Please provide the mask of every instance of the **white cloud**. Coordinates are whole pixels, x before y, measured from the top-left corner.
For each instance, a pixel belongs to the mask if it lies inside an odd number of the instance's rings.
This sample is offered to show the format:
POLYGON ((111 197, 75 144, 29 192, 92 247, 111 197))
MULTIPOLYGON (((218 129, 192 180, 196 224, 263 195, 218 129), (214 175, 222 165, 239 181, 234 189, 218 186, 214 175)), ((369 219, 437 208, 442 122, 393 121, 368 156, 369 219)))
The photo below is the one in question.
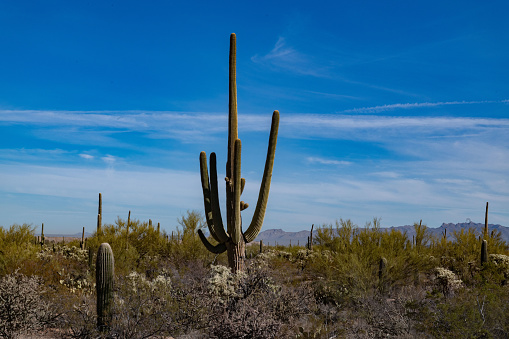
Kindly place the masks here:
POLYGON ((337 166, 351 165, 352 163, 348 161, 344 161, 332 159, 328 159, 317 157, 307 157, 306 160, 310 163, 316 163, 326 165, 339 165, 337 166))
POLYGON ((117 158, 111 155, 107 155, 101 158, 105 163, 107 163, 108 165, 112 165, 116 162, 117 158))
POLYGON ((379 106, 367 107, 351 109, 342 111, 344 113, 377 113, 395 110, 396 109, 408 109, 424 107, 432 107, 448 105, 470 105, 477 104, 500 103, 504 103, 505 99, 501 101, 460 101, 438 102, 409 103, 402 103, 383 105, 379 106))
POLYGON ((317 77, 329 77, 327 67, 318 66, 312 61, 310 57, 301 52, 289 45, 284 37, 279 37, 273 49, 267 54, 262 56, 256 55, 251 58, 253 62, 267 66, 277 70, 283 70, 295 73, 317 77))
POLYGON ((94 156, 88 154, 82 153, 80 154, 79 155, 79 156, 85 159, 89 160, 94 159, 94 156))

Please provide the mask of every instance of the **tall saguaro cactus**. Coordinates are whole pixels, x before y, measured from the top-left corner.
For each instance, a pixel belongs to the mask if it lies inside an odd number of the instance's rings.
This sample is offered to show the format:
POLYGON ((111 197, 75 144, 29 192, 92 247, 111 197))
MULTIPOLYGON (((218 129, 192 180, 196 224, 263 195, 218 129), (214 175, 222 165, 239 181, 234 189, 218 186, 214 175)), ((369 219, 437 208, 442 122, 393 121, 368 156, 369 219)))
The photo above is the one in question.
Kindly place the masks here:
POLYGON ((210 153, 210 178, 207 166, 207 156, 205 152, 200 153, 200 167, 205 211, 207 223, 211 236, 219 243, 215 246, 211 244, 200 230, 198 231, 200 238, 208 250, 214 253, 222 253, 227 251, 229 264, 233 272, 244 270, 244 262, 245 244, 254 240, 259 233, 262 226, 269 194, 276 146, 279 121, 279 111, 273 111, 269 142, 265 166, 257 203, 252 220, 246 231, 242 232, 241 210, 247 209, 248 204, 240 200, 245 183, 245 179, 241 177, 241 141, 238 137, 237 110, 236 67, 236 36, 233 32, 230 37, 229 72, 229 108, 228 131, 228 153, 226 167, 226 230, 224 228, 219 205, 217 176, 216 157, 215 153, 210 153))
POLYGON ((97 325, 100 330, 105 330, 109 325, 111 317, 111 308, 113 301, 114 268, 114 259, 112 249, 108 243, 102 243, 98 250, 96 262, 96 281, 97 303, 97 325))
POLYGON ((100 234, 102 229, 102 195, 103 194, 99 193, 98 211, 97 222, 97 234, 100 234))
POLYGON ((484 239, 487 239, 488 237, 488 207, 489 203, 487 201, 486 203, 485 220, 484 235, 484 239))
POLYGON ((40 244, 43 245, 45 244, 44 227, 44 223, 42 223, 41 230, 41 237, 40 244))

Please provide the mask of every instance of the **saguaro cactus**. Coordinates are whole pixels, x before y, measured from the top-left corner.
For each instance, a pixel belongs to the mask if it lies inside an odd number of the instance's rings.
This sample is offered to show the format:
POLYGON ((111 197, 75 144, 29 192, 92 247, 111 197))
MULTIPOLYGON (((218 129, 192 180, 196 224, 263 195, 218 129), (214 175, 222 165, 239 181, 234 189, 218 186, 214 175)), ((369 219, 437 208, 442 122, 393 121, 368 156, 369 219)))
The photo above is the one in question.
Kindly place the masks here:
POLYGON ((379 261, 379 267, 378 276, 380 281, 382 281, 386 275, 387 267, 387 260, 385 257, 381 257, 379 261))
POLYGON ((98 211, 97 222, 97 234, 99 234, 101 233, 102 223, 102 195, 103 194, 99 193, 98 211))
POLYGON ((231 33, 230 40, 229 69, 229 109, 228 132, 228 154, 226 166, 226 219, 227 227, 225 231, 219 206, 216 159, 215 153, 210 153, 210 179, 207 167, 207 156, 205 152, 200 153, 200 167, 205 211, 207 223, 211 236, 219 243, 215 246, 211 244, 200 230, 198 231, 200 238, 208 250, 214 253, 222 253, 227 250, 229 264, 233 272, 244 270, 244 260, 245 244, 254 240, 260 231, 262 226, 268 199, 276 146, 279 121, 279 113, 276 109, 273 114, 267 154, 263 176, 256 207, 250 224, 246 231, 242 232, 241 210, 247 209, 248 204, 240 200, 245 183, 245 179, 241 177, 241 142, 238 137, 237 116, 236 62, 236 35, 231 33))
POLYGON ((41 230, 41 235, 40 242, 41 246, 45 244, 44 228, 44 223, 42 223, 41 230))
POLYGON ((83 227, 82 234, 82 238, 80 244, 81 251, 82 250, 86 249, 85 248, 85 227, 83 227))
POLYGON ((311 231, 310 230, 310 235, 308 237, 308 241, 307 248, 310 250, 312 250, 313 242, 313 232, 314 224, 312 224, 311 231))
POLYGON ((129 230, 131 222, 130 223, 131 212, 129 209, 127 222, 126 229, 126 249, 130 248, 129 247, 129 230))
POLYGON ((488 202, 486 202, 485 220, 484 234, 484 238, 487 239, 488 237, 488 202))
POLYGON ((487 240, 483 240, 482 242, 481 249, 481 265, 485 264, 488 260, 487 242, 487 240))
POLYGON ((102 243, 99 248, 96 261, 96 280, 97 302, 97 325, 100 330, 105 330, 109 325, 111 317, 111 308, 113 301, 114 268, 114 259, 112 249, 108 243, 102 243))

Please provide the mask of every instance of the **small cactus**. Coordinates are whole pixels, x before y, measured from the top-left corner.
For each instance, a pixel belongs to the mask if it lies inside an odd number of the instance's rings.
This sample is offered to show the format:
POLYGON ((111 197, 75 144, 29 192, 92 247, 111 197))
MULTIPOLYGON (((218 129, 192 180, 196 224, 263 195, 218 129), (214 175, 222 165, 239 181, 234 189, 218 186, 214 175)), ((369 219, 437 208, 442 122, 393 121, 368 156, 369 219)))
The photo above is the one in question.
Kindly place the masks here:
POLYGON ((102 331, 108 328, 111 317, 111 309, 113 301, 114 266, 114 259, 112 249, 108 243, 102 243, 99 248, 97 255, 96 266, 96 280, 97 302, 97 326, 102 331))
POLYGON ((483 240, 482 242, 481 249, 481 265, 487 263, 488 259, 487 242, 487 240, 483 240))

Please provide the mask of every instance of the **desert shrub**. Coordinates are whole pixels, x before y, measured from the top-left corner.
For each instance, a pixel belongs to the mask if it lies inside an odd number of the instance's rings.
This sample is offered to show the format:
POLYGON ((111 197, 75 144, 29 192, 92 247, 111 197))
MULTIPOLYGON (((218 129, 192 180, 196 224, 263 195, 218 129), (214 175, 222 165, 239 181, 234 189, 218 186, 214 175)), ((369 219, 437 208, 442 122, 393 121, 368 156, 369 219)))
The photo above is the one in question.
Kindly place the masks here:
POLYGON ((294 336, 297 331, 296 320, 305 315, 314 313, 316 307, 311 289, 277 284, 274 278, 268 273, 267 266, 261 265, 257 261, 248 266, 246 274, 232 274, 229 268, 219 269, 213 268, 209 289, 213 302, 206 331, 211 338, 274 338, 283 329, 294 336), (219 293, 221 302, 217 302, 218 289, 223 292, 219 293))
POLYGON ((20 225, 15 224, 6 229, 0 226, 0 275, 12 273, 19 267, 23 266, 24 261, 33 260, 39 247, 34 244, 34 227, 26 224, 20 225))
POLYGON ((147 279, 144 275, 133 272, 126 277, 118 276, 115 285, 115 299, 112 309, 112 320, 109 328, 101 333, 96 326, 97 321, 95 307, 95 295, 83 295, 75 301, 74 307, 66 313, 63 326, 69 330, 64 336, 71 338, 110 337, 119 338, 148 338, 168 333, 168 319, 174 310, 171 294, 171 282, 169 277, 163 273, 152 280, 147 279))
POLYGON ((423 330, 434 337, 438 337, 455 338, 459 337, 466 338, 507 338, 509 335, 509 308, 508 303, 509 299, 507 289, 497 285, 488 284, 478 288, 461 290, 452 297, 445 299, 435 299, 430 308, 430 312, 427 312, 422 322, 425 328, 423 330))
POLYGON ((13 338, 22 333, 28 333, 40 330, 54 322, 57 317, 53 305, 43 298, 44 290, 38 277, 29 277, 15 271, 14 273, 3 276, 0 280, 0 337, 9 338, 13 338))

